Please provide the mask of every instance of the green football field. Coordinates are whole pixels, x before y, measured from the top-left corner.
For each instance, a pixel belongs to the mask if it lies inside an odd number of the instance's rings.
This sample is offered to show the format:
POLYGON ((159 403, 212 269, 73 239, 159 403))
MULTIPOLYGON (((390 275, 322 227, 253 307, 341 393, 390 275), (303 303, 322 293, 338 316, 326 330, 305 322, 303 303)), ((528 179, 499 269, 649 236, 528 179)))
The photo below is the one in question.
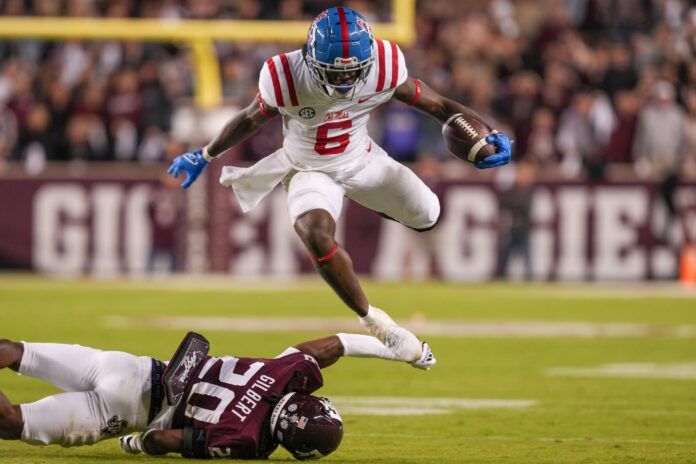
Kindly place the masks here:
MULTIPOLYGON (((418 371, 404 364, 379 360, 345 359, 324 371, 325 387, 319 392, 333 399, 344 417, 344 443, 325 461, 339 463, 696 463, 696 293, 673 285, 527 285, 502 283, 473 285, 427 283, 387 284, 369 283, 364 286, 372 302, 405 323, 430 343, 439 362, 431 372, 418 371)), ((221 277, 142 281, 56 281, 27 276, 0 275, 0 339, 75 343, 168 359, 187 329, 195 329, 211 339, 211 354, 270 358, 295 343, 341 331, 362 331, 356 320, 324 284, 313 280, 298 282, 235 282, 221 277)), ((180 457, 152 458, 123 455, 114 439, 89 448, 32 447, 19 442, 0 441, 0 464, 162 462, 180 457)), ((0 389, 14 402, 29 402, 57 391, 48 384, 0 370, 0 389)), ((276 451, 273 461, 292 461, 286 452, 276 451)))

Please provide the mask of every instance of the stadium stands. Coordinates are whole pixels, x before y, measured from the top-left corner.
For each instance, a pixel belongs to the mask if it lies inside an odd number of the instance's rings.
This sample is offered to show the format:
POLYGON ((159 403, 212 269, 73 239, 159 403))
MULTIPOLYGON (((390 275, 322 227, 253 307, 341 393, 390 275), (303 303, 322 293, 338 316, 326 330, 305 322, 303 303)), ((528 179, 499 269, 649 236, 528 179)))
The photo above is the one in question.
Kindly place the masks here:
MULTIPOLYGON (((449 1, 440 0, 417 3, 417 43, 405 49, 411 74, 420 77, 441 92, 477 109, 516 137, 516 157, 559 170, 569 178, 605 176, 605 165, 633 163, 640 174, 662 176, 678 170, 689 177, 696 169, 696 8, 683 1, 660 2, 620 0, 548 1, 542 10, 537 2, 498 0, 483 2, 462 1, 456 10, 449 1)), ((188 50, 171 44, 107 41, 96 42, 24 40, 0 42, 0 160, 22 160, 29 166, 42 166, 41 160, 123 161, 145 163, 162 161, 174 154, 172 126, 176 108, 190 103, 192 95, 192 65, 188 50)), ((308 20, 331 1, 146 1, 142 2, 83 0, 55 1, 9 1, 0 2, 2 16, 50 16, 97 17, 275 19, 308 20)), ((426 157, 448 159, 436 126, 394 104, 385 108, 374 122, 375 134, 397 158, 408 163, 426 157), (412 148, 404 149, 397 141, 406 139, 412 148)), ((263 60, 280 48, 291 49, 293 45, 218 43, 225 104, 235 107, 249 102, 255 93, 257 73, 263 60)), ((282 140, 273 126, 248 142, 240 157, 250 162, 266 154, 282 140)), ((373 20, 389 19, 385 2, 358 1, 350 3, 373 20)), ((194 146, 203 140, 186 140, 194 146)))

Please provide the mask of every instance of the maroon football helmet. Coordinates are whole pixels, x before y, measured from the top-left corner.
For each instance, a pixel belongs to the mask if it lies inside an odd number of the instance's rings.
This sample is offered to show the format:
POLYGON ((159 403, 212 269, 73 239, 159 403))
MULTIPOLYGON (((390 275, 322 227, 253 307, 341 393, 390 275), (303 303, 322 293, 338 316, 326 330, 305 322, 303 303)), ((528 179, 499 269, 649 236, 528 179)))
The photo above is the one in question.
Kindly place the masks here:
POLYGON ((293 392, 285 395, 275 406, 271 416, 270 426, 272 437, 276 440, 298 460, 318 459, 332 453, 340 444, 343 434, 343 427, 341 418, 334 406, 325 398, 293 392))

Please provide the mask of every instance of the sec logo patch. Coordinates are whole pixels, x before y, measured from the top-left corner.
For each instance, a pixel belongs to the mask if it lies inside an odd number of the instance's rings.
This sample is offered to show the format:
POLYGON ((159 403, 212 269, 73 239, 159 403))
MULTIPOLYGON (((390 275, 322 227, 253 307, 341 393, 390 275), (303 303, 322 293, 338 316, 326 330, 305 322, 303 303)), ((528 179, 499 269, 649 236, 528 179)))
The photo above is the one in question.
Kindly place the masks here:
POLYGON ((300 116, 305 119, 312 119, 315 115, 316 114, 314 109, 310 107, 303 107, 299 112, 299 116, 300 116))

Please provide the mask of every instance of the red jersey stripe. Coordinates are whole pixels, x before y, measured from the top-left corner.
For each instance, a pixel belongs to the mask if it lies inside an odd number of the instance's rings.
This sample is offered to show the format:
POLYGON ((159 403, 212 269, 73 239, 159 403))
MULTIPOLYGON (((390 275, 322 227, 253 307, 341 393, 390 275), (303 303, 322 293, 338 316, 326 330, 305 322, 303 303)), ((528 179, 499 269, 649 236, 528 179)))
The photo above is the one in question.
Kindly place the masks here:
POLYGON ((394 42, 390 42, 391 50, 391 81, 390 88, 396 87, 398 76, 398 53, 396 44, 394 42))
POLYGON ((285 106, 278 74, 275 63, 273 57, 267 60, 266 63, 268 66, 271 76, 273 84, 276 101, 276 105, 280 107, 285 106))
POLYGON ((385 51, 383 41, 378 39, 377 41, 378 51, 378 81, 376 91, 379 92, 383 90, 385 79, 385 51))
POLYGON ((284 54, 280 54, 280 57, 282 64, 287 85, 289 90, 290 98, 292 106, 299 106, 299 105, 295 89, 294 82, 289 63, 286 54, 282 53, 284 54))
POLYGON ((341 30, 343 45, 343 58, 349 58, 349 50, 350 46, 347 22, 345 13, 344 8, 337 8, 339 16, 340 22, 341 30))

